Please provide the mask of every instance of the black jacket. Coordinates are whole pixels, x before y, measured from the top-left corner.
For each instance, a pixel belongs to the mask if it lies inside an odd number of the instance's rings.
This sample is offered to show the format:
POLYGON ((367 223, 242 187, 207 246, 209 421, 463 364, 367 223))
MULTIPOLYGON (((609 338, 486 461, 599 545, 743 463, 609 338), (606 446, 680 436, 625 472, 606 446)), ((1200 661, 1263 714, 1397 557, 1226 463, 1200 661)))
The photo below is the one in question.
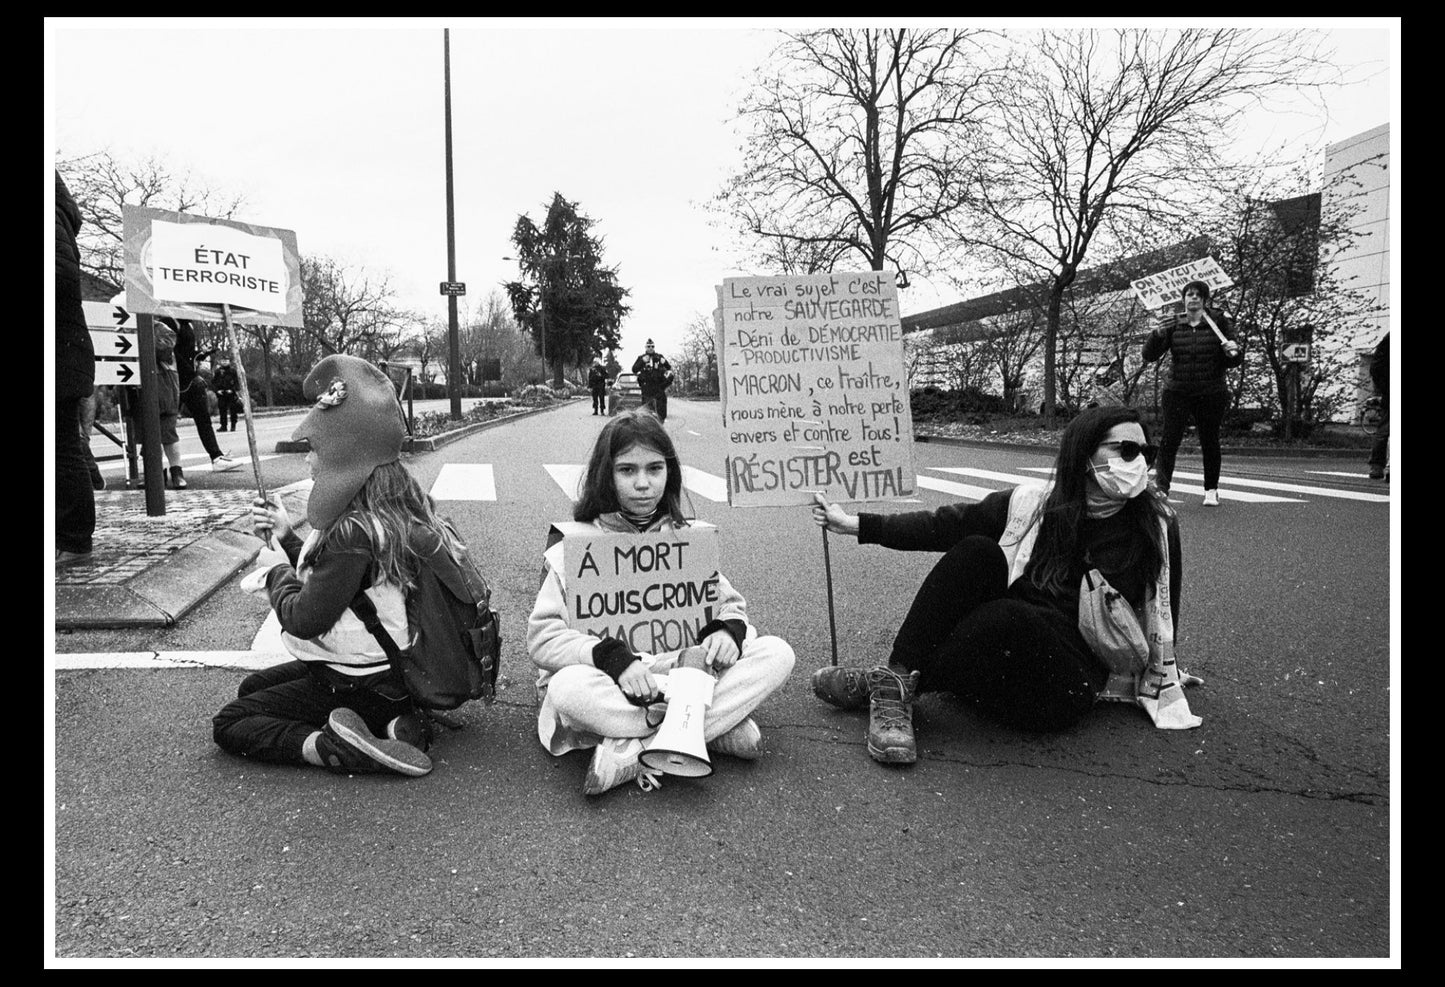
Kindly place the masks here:
MULTIPOLYGON (((1225 371, 1240 365, 1244 358, 1243 347, 1233 358, 1226 355, 1220 342, 1207 322, 1203 320, 1194 328, 1181 318, 1161 337, 1152 331, 1142 348, 1142 359, 1147 363, 1160 359, 1166 351, 1171 352, 1171 367, 1165 390, 1192 397, 1226 392, 1225 371)), ((1232 322, 1220 312, 1206 307, 1206 311, 1226 338, 1237 342, 1232 322)))
POLYGON ((659 354, 655 353, 643 353, 637 358, 632 367, 632 371, 638 375, 639 388, 644 395, 661 394, 673 382, 673 376, 669 362, 659 354))
POLYGON ((94 388, 95 356, 82 305, 80 278, 80 257, 76 238, 82 222, 79 210, 57 170, 55 176, 55 318, 57 399, 65 400, 89 396, 94 388))
POLYGON ((1370 360, 1369 371, 1373 383, 1377 392, 1384 398, 1388 398, 1389 390, 1389 345, 1390 334, 1387 332, 1377 345, 1370 360))
POLYGON ((225 392, 236 392, 239 388, 239 378, 233 366, 220 366, 214 373, 212 383, 214 388, 218 393, 225 392))
POLYGON ((607 374, 604 368, 595 364, 589 369, 588 384, 591 393, 598 395, 605 393, 607 381, 607 374))

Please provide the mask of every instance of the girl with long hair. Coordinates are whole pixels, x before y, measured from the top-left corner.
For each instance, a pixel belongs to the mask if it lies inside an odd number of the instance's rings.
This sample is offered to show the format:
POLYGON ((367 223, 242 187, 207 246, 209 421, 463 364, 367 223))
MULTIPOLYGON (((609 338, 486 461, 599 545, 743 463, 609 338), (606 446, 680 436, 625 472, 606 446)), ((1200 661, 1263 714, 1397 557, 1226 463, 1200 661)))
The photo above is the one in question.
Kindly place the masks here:
POLYGON ((429 773, 430 725, 391 670, 386 652, 350 605, 361 593, 371 600, 383 628, 402 649, 413 641, 406 613, 406 593, 414 587, 422 555, 442 550, 457 557, 464 549, 451 525, 436 513, 434 501, 398 459, 407 429, 393 386, 380 370, 360 358, 337 354, 322 359, 305 379, 303 391, 317 403, 292 436, 309 440, 313 486, 306 508, 312 530, 303 543, 279 499, 253 502, 253 525, 258 536, 274 538, 277 548, 262 550, 259 567, 242 581, 242 588, 268 599, 280 622, 283 643, 295 659, 247 676, 237 694, 213 719, 213 738, 227 752, 267 762, 316 765, 334 772, 391 772, 414 777, 429 773))
MULTIPOLYGON (((555 536, 544 554, 543 580, 527 627, 527 650, 538 670, 538 736, 553 756, 584 748, 595 749, 583 783, 583 793, 593 796, 635 779, 645 791, 656 787, 660 779, 639 760, 646 739, 655 732, 660 721, 651 719, 643 705, 659 698, 658 675, 687 662, 690 649, 658 654, 632 652, 627 642, 611 637, 598 637, 569 625, 562 537, 555 536)), ((623 412, 603 427, 594 444, 572 516, 602 532, 657 532, 686 527, 690 523, 682 511, 682 469, 673 442, 658 418, 647 409, 623 412)), ((761 731, 750 713, 786 680, 795 662, 793 649, 780 637, 759 635, 747 616, 745 599, 720 572, 716 574, 718 599, 712 620, 697 629, 697 646, 716 679, 702 732, 709 751, 753 760, 761 755, 761 731)))
MULTIPOLYGON (((917 759, 911 718, 913 697, 920 691, 948 691, 969 699, 1000 721, 1028 730, 1062 730, 1081 719, 1111 684, 1111 667, 1081 633, 1080 608, 1084 576, 1095 570, 1126 599, 1149 642, 1150 661, 1130 685, 1157 686, 1157 669, 1173 671, 1172 642, 1179 612, 1181 561, 1176 516, 1147 473, 1154 452, 1138 412, 1129 407, 1100 407, 1083 411, 1064 429, 1051 483, 1028 484, 990 494, 977 504, 948 504, 934 511, 851 515, 817 495, 813 519, 830 531, 894 549, 944 552, 923 582, 896 636, 887 664, 871 668, 826 667, 813 674, 814 694, 840 709, 870 705, 869 752, 878 761, 907 763, 917 759)), ((1165 726, 1191 726, 1185 707, 1165 726)))

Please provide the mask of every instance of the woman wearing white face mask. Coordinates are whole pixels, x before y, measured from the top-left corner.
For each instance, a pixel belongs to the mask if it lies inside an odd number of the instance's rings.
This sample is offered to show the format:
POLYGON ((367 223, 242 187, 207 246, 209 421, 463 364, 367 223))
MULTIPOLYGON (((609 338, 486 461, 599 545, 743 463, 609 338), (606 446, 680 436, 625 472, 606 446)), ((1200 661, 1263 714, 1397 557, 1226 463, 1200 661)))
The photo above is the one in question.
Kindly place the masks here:
MULTIPOLYGON (((1028 484, 989 495, 977 504, 948 504, 934 511, 851 516, 817 496, 814 520, 835 533, 856 535, 860 542, 904 550, 945 552, 923 582, 897 634, 886 666, 821 668, 812 676, 815 695, 834 706, 852 709, 870 703, 869 753, 879 761, 907 762, 916 758, 910 707, 916 691, 953 691, 1009 725, 1036 730, 1061 730, 1078 721, 1107 689, 1114 694, 1119 681, 1080 631, 1081 580, 1096 570, 1127 600, 1148 640, 1149 668, 1174 673, 1172 647, 1181 591, 1180 542, 1175 514, 1148 478, 1148 461, 1154 454, 1137 411, 1126 407, 1101 407, 1083 411, 1064 431, 1051 484, 1028 484)), ((1185 704, 1163 718, 1141 701, 1159 727, 1198 725, 1185 704)), ((1165 699, 1183 701, 1177 674, 1164 691, 1165 699)), ((1147 688, 1148 671, 1135 673, 1134 687, 1147 688)), ((1135 694, 1108 696, 1134 701, 1135 694)))

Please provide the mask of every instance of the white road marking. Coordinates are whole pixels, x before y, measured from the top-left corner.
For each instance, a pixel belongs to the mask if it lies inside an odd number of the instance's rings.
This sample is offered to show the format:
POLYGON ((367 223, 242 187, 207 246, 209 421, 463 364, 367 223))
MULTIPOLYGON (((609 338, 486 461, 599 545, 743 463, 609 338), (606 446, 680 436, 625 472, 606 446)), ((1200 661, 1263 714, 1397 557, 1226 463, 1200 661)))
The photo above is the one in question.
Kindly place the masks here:
POLYGON ((689 466, 683 465, 682 470, 683 485, 689 490, 705 498, 715 502, 727 502, 727 486, 723 478, 689 466))
MULTIPOLYGON (((1247 503, 1304 503, 1300 499, 1257 494, 1229 489, 1221 486, 1219 492, 1221 501, 1231 500, 1247 503)), ((1204 487, 1177 483, 1178 478, 1202 479, 1201 475, 1176 472, 1170 487, 1170 502, 1180 502, 1179 494, 1203 495, 1204 487)), ((1243 485, 1256 485, 1268 488, 1280 487, 1285 489, 1312 490, 1317 488, 1292 488, 1287 485, 1280 485, 1239 480, 1229 480, 1228 482, 1243 485)), ((1053 473, 1052 468, 1026 468, 1029 472, 1053 473)), ((1226 482, 1222 477, 1221 482, 1226 482)))
POLYGON ((1335 476, 1356 479, 1368 479, 1368 474, 1364 472, 1327 471, 1323 470, 1312 470, 1307 472, 1313 475, 1335 476))
POLYGON ((279 652, 284 653, 286 649, 281 639, 281 628, 274 610, 269 610, 266 618, 253 639, 250 651, 264 653, 279 652))
POLYGON ((580 482, 585 470, 585 466, 574 464, 544 464, 544 468, 569 499, 576 500, 580 492, 580 482))
POLYGON ((688 434, 700 437, 700 433, 697 432, 690 429, 687 429, 688 434))
POLYGON ((991 488, 979 487, 942 480, 920 475, 916 479, 917 485, 922 488, 933 490, 954 495, 966 500, 977 501, 996 491, 991 488))
POLYGON ((226 651, 188 652, 97 653, 56 654, 52 666, 54 671, 111 668, 139 669, 176 668, 222 668, 257 670, 292 660, 288 652, 272 653, 248 651, 226 651))
MULTIPOLYGON (((1324 497, 1382 503, 1388 503, 1390 499, 1388 495, 1269 481, 1252 480, 1221 476, 1220 480, 1222 484, 1288 492, 1324 497)), ((1192 480, 1203 480, 1202 474, 1183 473, 1176 470, 1174 476, 1192 480)), ((1171 491, 1175 487, 1171 483, 1171 491)))
POLYGON ((1041 485, 1048 482, 1039 478, 972 468, 946 467, 926 467, 936 471, 968 476, 983 479, 988 479, 1017 484, 1028 484, 1041 485))
POLYGON ((497 497, 492 464, 471 464, 449 463, 443 465, 431 490, 431 495, 438 500, 457 501, 495 501, 497 497))

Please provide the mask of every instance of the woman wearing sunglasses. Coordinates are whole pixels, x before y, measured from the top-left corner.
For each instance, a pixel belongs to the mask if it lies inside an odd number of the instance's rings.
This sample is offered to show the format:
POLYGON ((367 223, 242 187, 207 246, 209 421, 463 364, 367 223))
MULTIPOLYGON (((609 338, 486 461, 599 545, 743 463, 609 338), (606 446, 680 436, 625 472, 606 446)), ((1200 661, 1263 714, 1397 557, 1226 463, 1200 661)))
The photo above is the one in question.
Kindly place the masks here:
MULTIPOLYGON (((1030 483, 988 495, 978 504, 948 504, 933 511, 851 515, 816 494, 813 519, 832 533, 855 535, 860 542, 901 550, 944 552, 923 582, 895 638, 887 664, 870 668, 824 667, 812 675, 815 695, 840 709, 870 705, 868 753, 882 762, 910 762, 917 758, 910 713, 916 692, 947 691, 965 698, 1004 723, 1029 730, 1058 731, 1078 722, 1102 695, 1132 701, 1152 685, 1156 702, 1184 701, 1173 666, 1172 642, 1178 618, 1181 576, 1180 542, 1175 514, 1147 475, 1153 451, 1138 412, 1129 407, 1099 407, 1083 411, 1064 429, 1051 483, 1030 483), (1129 602, 1148 637, 1148 669, 1120 682, 1085 640, 1080 628, 1081 581, 1095 569, 1129 602), (1174 677, 1168 684, 1148 679, 1152 669, 1174 677)), ((1164 720, 1141 701, 1160 727, 1197 725, 1185 705, 1173 707, 1164 720)))
POLYGON ((1184 306, 1184 319, 1154 329, 1143 344, 1142 359, 1146 364, 1161 358, 1166 351, 1172 354, 1170 372, 1160 398, 1163 419, 1161 443, 1155 475, 1156 485, 1168 495, 1178 448, 1191 418, 1196 425, 1203 463, 1205 506, 1219 506, 1218 484, 1221 464, 1220 429, 1231 399, 1225 380, 1226 370, 1239 366, 1245 358, 1229 321, 1220 311, 1208 308, 1210 288, 1204 281, 1191 281, 1180 290, 1184 306))

